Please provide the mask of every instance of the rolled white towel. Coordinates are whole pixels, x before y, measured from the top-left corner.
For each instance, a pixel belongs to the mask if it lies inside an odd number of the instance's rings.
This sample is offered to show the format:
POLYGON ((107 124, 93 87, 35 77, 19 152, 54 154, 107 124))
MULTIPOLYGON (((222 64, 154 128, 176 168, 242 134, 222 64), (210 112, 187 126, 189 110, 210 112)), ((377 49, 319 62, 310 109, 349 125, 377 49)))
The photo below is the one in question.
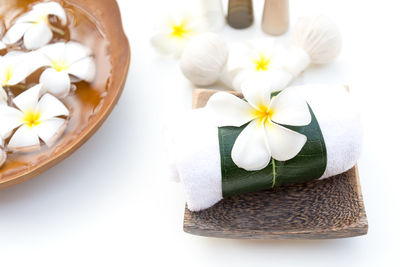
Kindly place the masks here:
MULTIPOLYGON (((212 125, 207 109, 202 108, 193 111, 181 122, 173 126, 170 132, 172 136, 170 145, 173 173, 179 177, 172 177, 182 183, 188 207, 191 211, 197 211, 211 207, 222 199, 221 171, 218 132, 218 128, 212 125)), ((297 90, 306 100, 315 114, 323 134, 327 152, 327 167, 320 179, 330 177, 345 172, 355 165, 360 153, 362 136, 362 127, 360 117, 351 95, 344 86, 334 85, 304 85, 291 87, 285 90, 297 90)))

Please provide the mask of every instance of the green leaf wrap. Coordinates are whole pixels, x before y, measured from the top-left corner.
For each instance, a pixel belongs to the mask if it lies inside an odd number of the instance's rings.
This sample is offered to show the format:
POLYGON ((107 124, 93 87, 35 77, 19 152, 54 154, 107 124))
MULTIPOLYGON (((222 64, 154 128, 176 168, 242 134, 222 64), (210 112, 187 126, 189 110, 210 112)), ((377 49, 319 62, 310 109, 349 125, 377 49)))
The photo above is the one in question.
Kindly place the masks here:
POLYGON ((272 160, 266 168, 256 171, 247 171, 236 166, 231 157, 231 152, 235 141, 240 133, 248 124, 239 127, 219 127, 218 131, 221 162, 222 180, 222 191, 224 198, 232 195, 269 189, 275 186, 305 182, 315 179, 320 178, 326 169, 327 159, 326 148, 322 133, 317 120, 310 107, 309 108, 312 118, 311 124, 304 126, 293 126, 281 125, 287 128, 307 136, 307 141, 299 153, 293 159, 286 161, 282 161, 272 160))

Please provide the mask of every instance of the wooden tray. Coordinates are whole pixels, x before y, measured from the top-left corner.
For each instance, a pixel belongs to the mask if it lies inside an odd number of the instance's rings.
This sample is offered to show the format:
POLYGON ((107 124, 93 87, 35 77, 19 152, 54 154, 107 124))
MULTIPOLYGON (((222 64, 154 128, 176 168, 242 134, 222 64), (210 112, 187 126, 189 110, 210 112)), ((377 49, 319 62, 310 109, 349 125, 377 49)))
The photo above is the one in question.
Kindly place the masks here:
MULTIPOLYGON (((186 207, 184 217, 184 224, 183 228, 185 232, 196 235, 237 239, 322 239, 352 237, 366 234, 368 230, 368 224, 361 192, 357 167, 357 165, 345 173, 323 180, 316 180, 305 183, 271 189, 259 192, 235 196, 224 199, 210 209, 198 212, 191 212, 186 207)), ((217 90, 196 89, 193 94, 193 108, 203 107, 211 96, 217 90)), ((233 91, 234 95, 241 95, 233 91)))

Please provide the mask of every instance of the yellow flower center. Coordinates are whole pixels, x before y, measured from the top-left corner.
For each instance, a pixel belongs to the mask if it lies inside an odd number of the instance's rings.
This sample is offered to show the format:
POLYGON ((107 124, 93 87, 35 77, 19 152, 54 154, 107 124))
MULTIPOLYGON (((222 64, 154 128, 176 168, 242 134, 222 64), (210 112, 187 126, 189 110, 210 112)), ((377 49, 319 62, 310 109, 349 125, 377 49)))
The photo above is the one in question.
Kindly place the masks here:
POLYGON ((22 122, 26 125, 31 128, 40 124, 41 122, 40 117, 41 119, 41 113, 38 111, 27 111, 23 113, 25 114, 24 115, 22 119, 22 122))
POLYGON ((45 13, 41 14, 43 15, 39 15, 41 16, 37 18, 34 22, 36 24, 43 22, 48 23, 48 15, 45 13))
POLYGON ((259 124, 262 124, 269 123, 274 112, 273 110, 266 106, 261 104, 262 105, 258 105, 257 109, 254 109, 252 115, 258 120, 259 124))
POLYGON ((172 32, 171 30, 170 36, 174 38, 183 39, 190 33, 190 29, 188 29, 187 24, 188 24, 187 21, 183 20, 179 21, 181 22, 171 24, 172 32))
POLYGON ((9 67, 8 66, 5 70, 2 83, 2 86, 6 86, 9 82, 13 75, 13 68, 9 67))
POLYGON ((69 64, 66 64, 68 63, 62 60, 59 61, 53 61, 52 64, 52 68, 56 70, 57 72, 66 71, 69 69, 69 64))
POLYGON ((253 61, 256 71, 264 71, 268 70, 268 66, 269 66, 271 60, 262 53, 260 53, 258 57, 259 58, 254 59, 253 61))

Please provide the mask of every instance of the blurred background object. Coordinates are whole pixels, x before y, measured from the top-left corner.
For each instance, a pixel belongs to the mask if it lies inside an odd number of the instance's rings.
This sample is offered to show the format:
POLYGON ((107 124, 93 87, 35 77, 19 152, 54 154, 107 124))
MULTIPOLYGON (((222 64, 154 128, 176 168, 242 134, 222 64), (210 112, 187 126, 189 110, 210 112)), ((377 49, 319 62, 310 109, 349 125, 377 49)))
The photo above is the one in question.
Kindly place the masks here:
POLYGON ((227 20, 229 25, 234 28, 239 29, 243 29, 248 27, 252 25, 254 19, 253 14, 253 9, 252 0, 229 0, 228 7, 228 11, 227 20))
POLYGON ((288 30, 289 24, 289 0, 265 0, 263 15, 262 20, 262 28, 265 33, 273 35, 280 35, 284 33, 288 30))

